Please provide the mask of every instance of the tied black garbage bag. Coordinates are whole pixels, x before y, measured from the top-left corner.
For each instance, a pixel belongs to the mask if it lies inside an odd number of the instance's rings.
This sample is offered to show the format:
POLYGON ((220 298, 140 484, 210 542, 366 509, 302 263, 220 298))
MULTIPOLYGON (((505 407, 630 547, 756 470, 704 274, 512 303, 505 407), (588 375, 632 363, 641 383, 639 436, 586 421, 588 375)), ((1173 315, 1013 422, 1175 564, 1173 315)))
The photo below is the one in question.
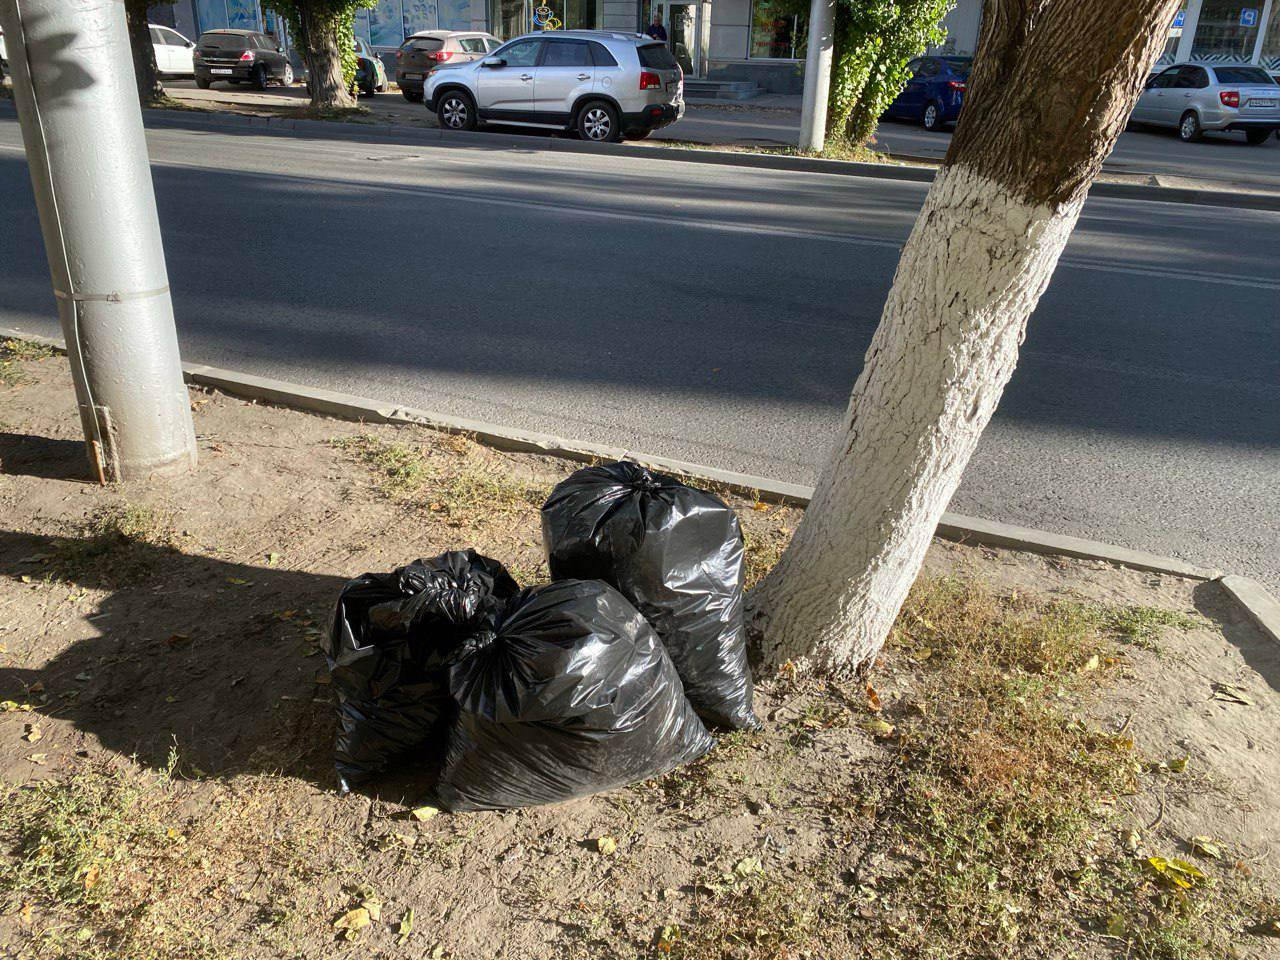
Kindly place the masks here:
POLYGON ((340 594, 326 654, 332 682, 339 699, 335 765, 345 785, 363 780, 384 769, 391 761, 408 754, 425 763, 441 761, 452 708, 447 686, 447 666, 480 628, 493 628, 504 606, 520 589, 501 564, 469 550, 450 552, 431 559, 418 560, 389 574, 365 574, 349 582, 340 594))
POLYGON ((760 726, 752 710, 753 684, 747 660, 743 616, 743 540, 736 515, 720 498, 628 461, 580 469, 559 484, 541 509, 543 537, 553 579, 601 579, 615 586, 656 628, 683 681, 688 698, 701 717, 710 724, 733 729, 755 729, 760 726))
POLYGON ((495 633, 476 634, 471 651, 451 666, 449 687, 457 708, 444 769, 436 791, 442 806, 454 811, 472 811, 560 802, 659 775, 706 752, 713 742, 687 701, 678 675, 655 631, 625 598, 608 585, 595 581, 564 581, 526 590, 509 604, 495 633))

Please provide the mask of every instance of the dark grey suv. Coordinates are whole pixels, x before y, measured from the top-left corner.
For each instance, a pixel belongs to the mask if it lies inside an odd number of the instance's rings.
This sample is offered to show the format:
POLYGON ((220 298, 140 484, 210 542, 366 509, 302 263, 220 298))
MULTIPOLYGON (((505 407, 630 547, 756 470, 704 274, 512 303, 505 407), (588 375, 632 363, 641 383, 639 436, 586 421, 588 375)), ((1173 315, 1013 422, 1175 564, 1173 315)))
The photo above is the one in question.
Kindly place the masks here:
POLYGON ((265 34, 253 31, 227 29, 204 32, 199 38, 193 56, 193 66, 196 86, 206 90, 212 82, 222 80, 234 83, 251 83, 261 91, 274 82, 288 87, 294 80, 293 68, 278 42, 265 34))

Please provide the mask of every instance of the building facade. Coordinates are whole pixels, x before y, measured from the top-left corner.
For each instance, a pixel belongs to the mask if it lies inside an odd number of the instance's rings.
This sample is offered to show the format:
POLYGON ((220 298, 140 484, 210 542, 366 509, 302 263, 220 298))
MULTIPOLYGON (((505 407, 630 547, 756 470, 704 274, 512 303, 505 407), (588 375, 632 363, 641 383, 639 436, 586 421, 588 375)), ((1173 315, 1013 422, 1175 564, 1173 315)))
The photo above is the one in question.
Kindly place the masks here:
MULTIPOLYGON (((796 94, 802 91, 808 27, 806 0, 379 0, 377 6, 357 14, 357 33, 388 58, 409 34, 425 29, 485 29, 504 39, 532 30, 535 10, 544 4, 565 28, 640 31, 659 14, 674 52, 690 78, 753 82, 770 92, 796 94)), ((1184 0, 1170 27, 1160 64, 1184 61, 1258 63, 1280 74, 1280 0, 1184 0)), ((171 7, 155 7, 154 16, 193 38, 202 30, 229 27, 263 30, 288 40, 277 18, 256 0, 180 0, 171 7)), ((959 0, 946 18, 947 40, 933 52, 964 56, 975 52, 982 13, 982 0, 959 0)))

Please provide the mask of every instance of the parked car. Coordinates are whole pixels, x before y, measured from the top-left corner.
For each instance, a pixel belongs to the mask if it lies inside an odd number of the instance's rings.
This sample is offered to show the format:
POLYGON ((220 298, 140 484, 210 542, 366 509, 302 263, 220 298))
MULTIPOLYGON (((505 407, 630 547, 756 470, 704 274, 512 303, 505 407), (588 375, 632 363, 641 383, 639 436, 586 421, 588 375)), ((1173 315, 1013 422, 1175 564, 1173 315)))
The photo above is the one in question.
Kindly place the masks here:
POLYGON ((1257 145, 1266 141, 1273 131, 1280 130, 1280 86, 1272 76, 1260 67, 1248 65, 1221 65, 1177 64, 1150 77, 1129 118, 1133 122, 1176 128, 1181 139, 1186 142, 1198 140, 1204 131, 1243 131, 1249 144, 1257 145))
POLYGON ((355 82, 357 92, 369 96, 386 91, 389 86, 384 65, 363 40, 356 37, 354 47, 357 57, 357 67, 355 82))
POLYGON ((156 24, 148 24, 158 72, 163 76, 192 76, 194 72, 193 55, 195 44, 174 29, 156 24))
POLYGON ((938 131, 959 118, 972 61, 969 57, 936 56, 919 58, 908 63, 912 75, 901 92, 885 111, 884 116, 921 122, 927 130, 938 131))
POLYGON ((252 83, 256 89, 265 90, 271 82, 286 86, 292 84, 294 77, 293 68, 281 45, 274 39, 260 32, 234 29, 221 29, 204 32, 199 38, 193 56, 195 82, 200 89, 207 89, 213 81, 224 80, 233 83, 252 83))
POLYGON ((396 52, 396 67, 395 78, 403 96, 411 102, 422 102, 424 78, 431 69, 442 63, 463 63, 476 60, 498 49, 502 42, 488 33, 439 30, 418 32, 407 39, 396 52))
POLYGON ((0 30, 0 79, 3 79, 8 70, 7 50, 5 44, 3 30, 0 30))
POLYGON ((684 115, 683 72, 665 44, 636 33, 557 30, 530 34, 512 40, 482 59, 462 64, 439 63, 426 77, 424 92, 427 108, 438 115, 442 128, 469 131, 484 121, 560 130, 576 130, 583 139, 600 142, 642 138, 654 130, 674 122, 684 115))

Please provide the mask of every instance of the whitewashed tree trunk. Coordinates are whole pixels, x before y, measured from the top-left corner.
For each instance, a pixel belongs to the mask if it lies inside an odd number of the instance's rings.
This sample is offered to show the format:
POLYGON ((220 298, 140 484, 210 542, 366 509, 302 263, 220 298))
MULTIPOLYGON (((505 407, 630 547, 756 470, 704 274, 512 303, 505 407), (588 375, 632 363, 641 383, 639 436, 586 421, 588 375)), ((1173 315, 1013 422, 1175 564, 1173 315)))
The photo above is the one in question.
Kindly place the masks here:
POLYGON ((1110 152, 1155 57, 1178 0, 989 0, 968 99, 956 135, 906 244, 881 319, 851 396, 844 426, 819 478, 813 500, 780 563, 749 597, 748 619, 754 663, 766 672, 789 660, 801 669, 837 674, 855 671, 878 653, 924 559, 931 537, 1015 367, 1027 321, 1051 277, 1103 158, 1110 152))

